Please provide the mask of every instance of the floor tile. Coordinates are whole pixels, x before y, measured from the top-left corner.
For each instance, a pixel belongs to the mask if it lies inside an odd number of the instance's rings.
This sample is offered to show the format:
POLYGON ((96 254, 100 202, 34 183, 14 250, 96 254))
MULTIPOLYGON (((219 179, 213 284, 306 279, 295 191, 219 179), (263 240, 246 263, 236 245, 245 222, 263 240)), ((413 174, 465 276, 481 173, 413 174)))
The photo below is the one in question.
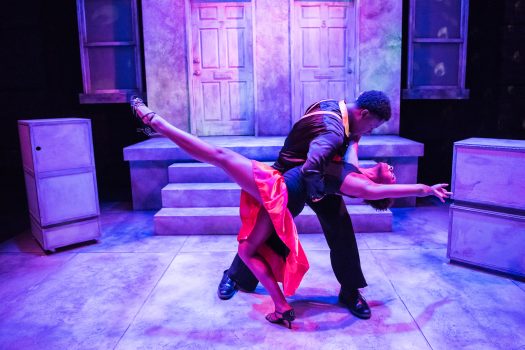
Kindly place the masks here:
POLYGON ((259 286, 254 293, 238 293, 231 300, 221 301, 216 295, 217 276, 221 275, 221 266, 230 261, 231 254, 219 252, 179 253, 129 329, 118 345, 117 349, 139 348, 143 349, 210 348, 244 348, 266 349, 270 348, 306 349, 367 349, 390 348, 397 343, 399 349, 427 349, 427 345, 413 320, 394 292, 382 270, 369 253, 365 253, 363 261, 374 282, 371 286, 380 285, 370 293, 370 301, 375 317, 367 321, 357 319, 337 303, 338 284, 332 272, 328 255, 322 251, 313 251, 308 254, 312 266, 296 295, 289 300, 296 310, 298 319, 294 322, 292 332, 281 326, 269 324, 264 318, 265 314, 272 311, 272 302, 263 287, 259 286))
POLYGON ((27 231, 10 239, 0 243, 0 253, 4 252, 15 253, 34 253, 40 255, 44 254, 43 250, 40 246, 36 240, 29 231, 27 231))
POLYGON ((237 250, 236 236, 155 236, 153 230, 153 211, 132 211, 129 204, 111 203, 101 205, 102 238, 95 244, 81 244, 60 249, 54 254, 46 256, 28 231, 0 244, 0 349, 211 349, 434 349, 490 349, 525 350, 525 282, 450 263, 446 257, 448 229, 448 207, 440 205, 411 208, 394 208, 394 231, 386 233, 364 233, 356 235, 362 266, 368 285, 362 292, 373 310, 371 320, 358 320, 336 301, 339 287, 331 267, 329 250, 323 234, 306 234, 300 236, 311 266, 295 296, 288 298, 298 315, 292 331, 278 325, 269 324, 263 317, 272 310, 272 303, 264 288, 259 285, 254 293, 238 292, 232 300, 222 301, 215 294, 223 272, 230 264, 237 250))
POLYGON ((50 256, 46 256, 42 253, 0 253, 0 299, 3 302, 9 302, 21 295, 26 293, 49 276, 60 272, 65 263, 75 256, 74 254, 65 254, 50 256))
POLYGON ((421 250, 391 250, 371 251, 382 266, 396 291, 415 319, 433 349, 516 349, 525 346, 525 335, 522 331, 525 324, 525 295, 510 279, 448 263, 445 249, 437 250, 419 249, 421 250))
POLYGON ((513 283, 514 283, 519 287, 525 292, 525 282, 517 281, 513 281, 513 283))
POLYGON ((393 208, 393 232, 367 234, 362 236, 370 249, 403 249, 426 248, 442 248, 446 246, 448 238, 448 207, 421 207, 417 208, 393 208))
MULTIPOLYGON (((65 263, 60 271, 53 272, 24 293, 17 295, 9 301, 0 303, 0 328, 2 332, 0 343, 0 349, 110 349, 114 347, 129 325, 149 294, 174 257, 168 254, 131 254, 101 253, 99 254, 78 254, 65 263)), ((55 260, 57 256, 43 257, 47 260, 55 260)))

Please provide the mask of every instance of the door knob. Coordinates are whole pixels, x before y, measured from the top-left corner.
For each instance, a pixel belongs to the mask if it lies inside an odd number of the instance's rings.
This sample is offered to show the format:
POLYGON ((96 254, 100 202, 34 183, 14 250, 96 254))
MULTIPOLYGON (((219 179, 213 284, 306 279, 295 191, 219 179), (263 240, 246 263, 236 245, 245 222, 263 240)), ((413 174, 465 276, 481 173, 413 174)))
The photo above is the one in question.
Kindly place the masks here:
POLYGON ((199 70, 195 70, 193 74, 196 76, 200 76, 201 75, 201 71, 199 70))
POLYGON ((197 64, 200 63, 200 59, 198 58, 194 58, 193 61, 193 63, 197 64))
POLYGON ((348 69, 348 72, 347 70, 348 74, 352 74, 353 72, 353 70, 352 69, 348 69))

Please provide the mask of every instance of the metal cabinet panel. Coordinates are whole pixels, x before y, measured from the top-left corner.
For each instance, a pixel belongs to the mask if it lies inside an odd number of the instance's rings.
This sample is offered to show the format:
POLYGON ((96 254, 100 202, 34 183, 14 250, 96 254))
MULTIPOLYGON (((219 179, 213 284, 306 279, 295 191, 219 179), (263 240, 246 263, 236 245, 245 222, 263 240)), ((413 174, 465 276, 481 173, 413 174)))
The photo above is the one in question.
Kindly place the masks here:
POLYGON ((88 123, 73 123, 59 126, 53 125, 43 125, 34 128, 33 137, 34 145, 41 148, 35 154, 36 167, 35 171, 42 172, 93 166, 91 150, 90 129, 88 123))
POLYGON ((31 217, 31 227, 33 235, 45 250, 52 250, 56 248, 87 241, 97 239, 100 237, 100 226, 98 218, 99 217, 67 224, 54 226, 47 228, 42 227, 31 217))
POLYGON ((516 215, 455 205, 450 207, 450 220, 449 243, 447 255, 450 259, 525 277, 525 217, 516 215))
POLYGON ((24 124, 19 124, 19 134, 21 145, 22 163, 25 171, 34 172, 33 163, 33 156, 31 143, 30 141, 31 139, 29 126, 24 124))
POLYGON ((39 205, 41 213, 40 221, 42 226, 46 226, 68 221, 91 217, 98 215, 98 203, 96 193, 96 188, 94 174, 91 172, 83 172, 85 173, 70 174, 59 176, 54 176, 40 179, 38 187, 39 205))
POLYGON ((452 184, 452 191, 456 200, 480 204, 492 205, 505 208, 525 210, 525 196, 517 195, 517 191, 525 189, 525 141, 519 140, 505 140, 473 138, 454 143, 454 154, 452 184))

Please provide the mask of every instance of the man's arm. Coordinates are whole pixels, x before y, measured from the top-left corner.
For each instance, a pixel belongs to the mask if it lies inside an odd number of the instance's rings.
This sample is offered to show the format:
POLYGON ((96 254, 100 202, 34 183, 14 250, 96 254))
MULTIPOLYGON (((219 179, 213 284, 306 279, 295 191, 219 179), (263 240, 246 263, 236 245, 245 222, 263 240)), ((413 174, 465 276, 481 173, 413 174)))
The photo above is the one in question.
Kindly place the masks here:
POLYGON ((325 194, 323 178, 324 169, 327 163, 332 160, 338 149, 343 146, 344 138, 344 130, 339 131, 335 130, 329 130, 314 138, 310 143, 306 161, 302 168, 302 172, 304 176, 308 198, 313 201, 317 201, 323 198, 325 194))

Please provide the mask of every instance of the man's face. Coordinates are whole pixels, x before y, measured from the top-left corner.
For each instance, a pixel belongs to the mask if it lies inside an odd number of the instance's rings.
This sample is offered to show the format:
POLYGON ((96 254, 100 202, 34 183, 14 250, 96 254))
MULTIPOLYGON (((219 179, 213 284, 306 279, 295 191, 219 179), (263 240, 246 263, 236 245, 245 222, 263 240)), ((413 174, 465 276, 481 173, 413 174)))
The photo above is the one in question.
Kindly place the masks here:
POLYGON ((361 110, 356 110, 355 115, 352 131, 351 129, 352 134, 357 135, 361 135, 370 133, 374 129, 381 125, 384 121, 372 114, 366 109, 361 110))

